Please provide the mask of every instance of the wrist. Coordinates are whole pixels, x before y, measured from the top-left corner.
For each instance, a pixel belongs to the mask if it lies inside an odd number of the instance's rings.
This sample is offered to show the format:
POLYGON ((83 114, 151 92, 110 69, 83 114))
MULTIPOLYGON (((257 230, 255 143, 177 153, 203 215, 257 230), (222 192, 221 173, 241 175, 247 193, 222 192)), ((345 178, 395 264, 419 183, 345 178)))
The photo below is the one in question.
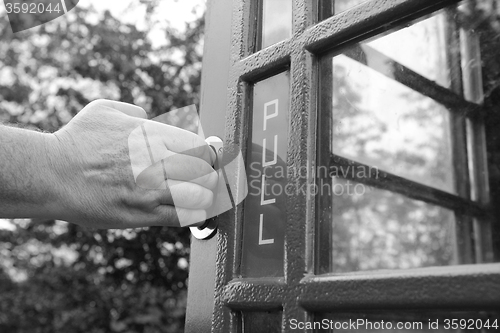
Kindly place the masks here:
POLYGON ((72 175, 78 170, 71 170, 71 157, 67 150, 61 137, 54 133, 45 133, 42 141, 45 160, 45 169, 43 182, 47 189, 47 200, 45 202, 45 213, 51 217, 49 218, 66 220, 71 209, 71 189, 72 175))
POLYGON ((40 154, 37 159, 38 163, 38 170, 33 170, 33 174, 37 174, 37 196, 39 204, 37 216, 35 217, 51 219, 60 219, 63 208, 61 204, 61 200, 64 196, 63 189, 58 174, 59 165, 61 164, 59 160, 60 152, 58 141, 54 134, 50 133, 37 133, 38 137, 37 139, 38 145, 37 150, 40 154))
POLYGON ((43 133, 5 126, 0 128, 0 164, 1 168, 0 183, 2 190, 0 194, 0 216, 8 218, 54 218, 56 194, 52 186, 54 177, 49 162, 49 157, 52 153, 51 142, 52 134, 43 133))

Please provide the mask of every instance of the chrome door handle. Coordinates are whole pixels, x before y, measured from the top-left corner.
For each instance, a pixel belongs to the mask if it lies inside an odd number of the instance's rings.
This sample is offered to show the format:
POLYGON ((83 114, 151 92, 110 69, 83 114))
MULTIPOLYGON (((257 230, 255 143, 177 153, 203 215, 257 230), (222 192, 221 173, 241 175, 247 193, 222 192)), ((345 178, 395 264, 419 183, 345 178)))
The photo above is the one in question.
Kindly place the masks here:
MULTIPOLYGON (((203 225, 198 227, 196 226, 190 228, 191 232, 194 237, 198 239, 203 240, 209 239, 215 235, 217 231, 217 222, 215 216, 207 220, 203 225)), ((223 141, 218 137, 214 136, 210 136, 205 140, 210 147, 215 151, 216 158, 213 165, 214 169, 217 170, 219 169, 219 163, 222 159, 223 145, 223 141)), ((215 196, 213 200, 216 200, 215 196)))

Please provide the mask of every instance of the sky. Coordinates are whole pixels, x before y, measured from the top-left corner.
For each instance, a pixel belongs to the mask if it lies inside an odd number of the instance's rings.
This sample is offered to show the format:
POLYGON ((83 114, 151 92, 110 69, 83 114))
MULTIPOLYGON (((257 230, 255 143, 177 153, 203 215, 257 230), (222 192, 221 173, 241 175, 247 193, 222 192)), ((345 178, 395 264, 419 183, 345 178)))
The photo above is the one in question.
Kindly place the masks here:
MULTIPOLYGON (((161 19, 162 22, 168 22, 173 27, 179 30, 183 29, 186 22, 192 22, 197 17, 202 15, 206 6, 206 0, 158 0, 159 4, 156 11, 153 16, 153 19, 161 19)), ((108 9, 115 17, 119 17, 124 21, 128 23, 135 23, 140 29, 144 24, 145 9, 140 4, 151 0, 80 0, 77 6, 87 7, 91 5, 101 13, 108 9)), ((158 45, 164 42, 164 35, 158 30, 152 32, 151 38, 154 45, 158 45)), ((0 16, 5 14, 5 7, 0 4, 0 16)))
MULTIPOLYGON (((207 0, 161 0, 156 15, 161 16, 170 21, 173 25, 181 27, 184 22, 192 20, 196 16, 191 12, 194 7, 204 7, 207 0)), ((138 4, 142 1, 136 0, 116 0, 112 1, 108 0, 80 0, 78 6, 87 6, 92 5, 99 11, 109 10, 120 17, 129 6, 138 4)), ((133 12, 121 18, 127 21, 132 22, 136 21, 136 18, 142 16, 137 14, 137 12, 133 12)))
MULTIPOLYGON (((153 18, 168 21, 171 26, 179 30, 183 30, 185 23, 194 21, 198 17, 202 15, 206 6, 206 0, 160 0, 157 10, 154 14, 153 18)), ((140 0, 80 0, 78 6, 87 6, 91 5, 99 11, 109 10, 114 16, 119 17, 124 21, 130 23, 134 23, 140 28, 145 22, 141 21, 145 14, 144 6, 140 6, 140 0), (131 8, 135 8, 132 10, 126 10, 131 8)), ((164 42, 164 34, 159 30, 155 30, 150 37, 154 45, 158 45, 164 42)))

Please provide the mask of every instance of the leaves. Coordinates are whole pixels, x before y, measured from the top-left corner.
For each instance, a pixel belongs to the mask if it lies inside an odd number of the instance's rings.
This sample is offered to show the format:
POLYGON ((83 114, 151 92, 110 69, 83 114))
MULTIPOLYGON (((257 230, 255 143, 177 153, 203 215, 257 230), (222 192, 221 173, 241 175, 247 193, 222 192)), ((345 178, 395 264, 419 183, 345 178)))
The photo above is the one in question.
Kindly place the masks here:
MULTIPOLYGON (((40 221, 16 220, 16 230, 0 230, 0 332, 179 332, 183 330, 186 296, 187 264, 189 253, 189 231, 184 229, 150 228, 131 230, 90 230, 58 221, 40 221)), ((204 22, 202 17, 188 26, 185 34, 169 28, 165 30, 166 45, 154 47, 148 37, 150 26, 143 30, 121 21, 108 12, 100 16, 92 9, 78 6, 64 17, 37 28, 15 34, 11 33, 5 16, 0 18, 0 121, 21 124, 52 132, 64 125, 91 100, 99 98, 114 99, 137 104, 145 108, 151 118, 172 109, 198 103, 200 77, 201 45, 204 22)), ((147 2, 150 11, 154 9, 155 3, 147 2)))

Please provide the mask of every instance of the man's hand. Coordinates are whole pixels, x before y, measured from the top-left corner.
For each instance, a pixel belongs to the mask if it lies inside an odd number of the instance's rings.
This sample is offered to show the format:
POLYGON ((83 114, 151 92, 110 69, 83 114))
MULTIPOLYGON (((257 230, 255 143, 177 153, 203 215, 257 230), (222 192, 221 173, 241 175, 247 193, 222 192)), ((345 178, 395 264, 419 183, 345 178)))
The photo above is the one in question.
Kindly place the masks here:
MULTIPOLYGON (((36 211, 36 196, 28 198, 35 206, 28 209, 26 213, 13 214, 11 205, 4 217, 50 217, 87 226, 102 228, 123 228, 149 226, 185 226, 205 222, 205 209, 211 206, 213 198, 212 190, 217 186, 217 174, 211 166, 215 154, 201 137, 182 129, 147 120, 145 110, 133 105, 99 99, 89 104, 62 129, 53 134, 35 133, 43 136, 41 148, 44 152, 40 159, 37 175, 32 175, 30 184, 38 195, 45 193, 39 200, 43 207, 36 211), (143 131, 143 136, 133 135, 143 131)), ((13 186, 15 191, 30 190, 13 186)))

